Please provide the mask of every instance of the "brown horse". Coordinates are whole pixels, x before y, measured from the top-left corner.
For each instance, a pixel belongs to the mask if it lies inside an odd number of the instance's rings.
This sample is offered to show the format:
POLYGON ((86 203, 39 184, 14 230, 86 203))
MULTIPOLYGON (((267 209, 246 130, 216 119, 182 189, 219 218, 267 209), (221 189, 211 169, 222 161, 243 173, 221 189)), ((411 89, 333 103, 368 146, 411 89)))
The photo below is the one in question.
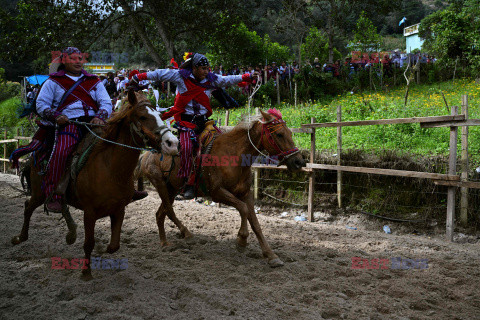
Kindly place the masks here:
MULTIPOLYGON (((293 171, 300 170, 305 164, 293 142, 291 132, 283 121, 279 112, 275 110, 263 112, 250 122, 245 120, 229 132, 217 136, 212 145, 209 156, 202 156, 201 178, 205 184, 213 201, 236 207, 241 217, 241 224, 237 239, 238 249, 246 248, 248 233, 247 220, 257 237, 264 257, 268 259, 269 265, 273 267, 281 266, 284 264, 272 250, 265 239, 254 211, 254 201, 251 189, 251 171, 252 157, 258 156, 264 149, 271 155, 275 155, 293 171)), ((172 205, 176 196, 183 184, 183 179, 178 178, 179 161, 178 157, 163 157, 147 152, 141 158, 137 167, 136 176, 142 174, 147 177, 157 190, 162 200, 161 205, 156 214, 157 223, 162 247, 168 245, 164 227, 164 223, 166 215, 173 221, 185 238, 189 238, 193 236, 175 215, 172 205)))
MULTIPOLYGON (((69 185, 66 195, 67 203, 84 211, 85 240, 84 245, 85 258, 89 261, 95 244, 94 231, 96 220, 109 216, 111 221, 111 239, 107 249, 108 254, 118 250, 120 245, 120 234, 126 206, 131 201, 134 191, 133 174, 141 151, 139 147, 143 147, 147 144, 155 148, 160 148, 163 153, 173 155, 178 154, 178 140, 168 129, 160 118, 158 113, 144 95, 129 91, 128 98, 120 111, 107 120, 107 125, 102 140, 95 145, 87 161, 74 182, 69 185)), ((41 189, 41 178, 38 174, 38 168, 32 164, 29 168, 30 172, 31 198, 25 202, 24 221, 20 235, 13 237, 12 243, 17 244, 27 240, 30 219, 34 210, 45 202, 45 197, 41 189)), ((67 210, 68 215, 64 212, 69 230, 67 237, 67 243, 75 243, 76 235, 76 226, 67 210)), ((90 263, 87 263, 87 269, 82 270, 86 279, 91 278, 90 263)))

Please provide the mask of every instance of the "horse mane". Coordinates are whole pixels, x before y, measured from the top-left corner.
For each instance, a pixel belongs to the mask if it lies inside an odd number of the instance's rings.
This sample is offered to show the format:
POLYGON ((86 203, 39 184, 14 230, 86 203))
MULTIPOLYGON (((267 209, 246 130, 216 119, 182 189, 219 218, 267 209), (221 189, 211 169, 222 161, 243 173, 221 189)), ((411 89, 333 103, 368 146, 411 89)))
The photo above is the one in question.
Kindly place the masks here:
POLYGON ((107 139, 111 140, 117 137, 122 123, 125 119, 129 118, 134 111, 134 107, 128 102, 128 99, 125 100, 120 107, 118 111, 113 114, 113 116, 106 120, 107 124, 103 137, 107 139))
MULTIPOLYGON (((240 129, 246 130, 251 129, 256 122, 263 119, 263 118, 262 114, 256 115, 243 114, 241 118, 240 122, 235 126, 233 130, 237 130, 235 129, 242 130, 240 129)), ((266 112, 272 115, 278 119, 282 119, 282 115, 280 111, 278 109, 272 108, 266 112)))
POLYGON ((256 122, 262 119, 262 115, 261 114, 257 115, 253 115, 245 114, 241 116, 241 120, 240 121, 233 129, 234 130, 247 130, 252 128, 256 122))

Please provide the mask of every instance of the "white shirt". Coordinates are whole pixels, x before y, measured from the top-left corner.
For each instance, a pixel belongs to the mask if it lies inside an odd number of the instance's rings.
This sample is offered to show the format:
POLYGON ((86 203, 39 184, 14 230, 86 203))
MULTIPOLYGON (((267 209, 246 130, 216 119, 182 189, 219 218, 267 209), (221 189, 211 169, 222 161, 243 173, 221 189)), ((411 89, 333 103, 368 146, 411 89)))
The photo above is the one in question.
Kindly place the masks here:
MULTIPOLYGON (((44 111, 50 108, 56 110, 66 90, 54 81, 49 78, 44 83, 38 95, 36 106, 37 111, 42 117, 44 111)), ((89 93, 92 99, 96 101, 100 110, 105 110, 109 117, 112 111, 112 106, 110 98, 105 88, 101 82, 98 82, 89 93)), ((85 111, 81 101, 77 100, 60 112, 70 119, 85 116, 85 111)), ((96 111, 90 108, 87 112, 89 116, 96 116, 96 111)), ((83 77, 83 73, 80 77, 75 77, 67 75, 70 78, 75 81, 83 77)))
MULTIPOLYGON (((176 94, 181 94, 187 91, 187 88, 185 84, 184 79, 179 72, 179 70, 173 69, 158 69, 151 72, 147 72, 147 78, 150 80, 155 80, 171 82, 175 83, 177 85, 176 94)), ((242 81, 242 75, 235 75, 225 76, 217 75, 217 79, 211 85, 215 87, 224 87, 231 86, 237 84, 242 81)), ((208 109, 195 101, 192 100, 186 105, 184 114, 189 115, 205 115, 208 111, 208 109)), ((210 99, 213 89, 206 89, 204 92, 210 99)), ((209 80, 205 79, 199 82, 202 84, 204 84, 209 80)), ((190 75, 190 78, 194 79, 194 75, 190 75)))

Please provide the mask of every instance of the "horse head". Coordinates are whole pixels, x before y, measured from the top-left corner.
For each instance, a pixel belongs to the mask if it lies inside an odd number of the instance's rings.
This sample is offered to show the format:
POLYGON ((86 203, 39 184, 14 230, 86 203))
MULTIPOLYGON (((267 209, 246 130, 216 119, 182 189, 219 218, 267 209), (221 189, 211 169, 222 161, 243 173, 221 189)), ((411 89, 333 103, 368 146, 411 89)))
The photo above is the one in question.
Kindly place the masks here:
POLYGON ((286 122, 282 118, 281 113, 275 109, 271 109, 267 112, 261 111, 263 118, 260 122, 262 125, 261 142, 263 147, 269 154, 278 158, 280 164, 285 163, 290 171, 297 171, 304 167, 305 167, 305 162, 301 155, 292 138, 292 131, 286 126, 286 122))
POLYGON ((131 105, 127 107, 133 108, 133 109, 130 115, 130 119, 132 135, 136 135, 135 141, 139 140, 143 140, 143 144, 148 144, 155 148, 160 147, 161 151, 162 152, 168 155, 177 155, 179 142, 177 137, 172 134, 172 133, 161 119, 160 114, 152 105, 148 99, 142 93, 137 93, 133 90, 129 90, 127 97, 128 103, 131 105))

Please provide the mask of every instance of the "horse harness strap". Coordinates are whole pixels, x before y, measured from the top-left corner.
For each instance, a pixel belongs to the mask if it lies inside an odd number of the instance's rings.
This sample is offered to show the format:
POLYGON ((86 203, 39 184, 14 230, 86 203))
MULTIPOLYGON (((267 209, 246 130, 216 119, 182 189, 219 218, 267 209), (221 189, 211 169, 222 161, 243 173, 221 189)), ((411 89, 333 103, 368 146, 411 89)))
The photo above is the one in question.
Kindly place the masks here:
POLYGON ((265 136, 267 140, 274 148, 278 153, 275 155, 278 156, 280 160, 279 165, 290 157, 299 152, 299 149, 295 147, 295 148, 283 151, 281 149, 272 137, 272 133, 276 131, 281 127, 285 125, 286 122, 282 119, 275 119, 262 124, 262 132, 260 140, 261 142, 262 137, 265 136))
POLYGON ((266 122, 259 121, 262 125, 262 130, 261 135, 259 141, 259 147, 257 148, 255 144, 251 140, 250 136, 250 132, 248 129, 248 135, 250 142, 255 149, 261 154, 267 158, 271 159, 270 157, 263 154, 259 149, 259 148, 262 143, 262 138, 265 136, 267 140, 274 148, 278 153, 274 155, 279 157, 280 161, 278 161, 278 165, 282 164, 286 160, 290 157, 298 153, 299 149, 295 147, 295 148, 289 150, 283 151, 281 149, 272 137, 272 133, 278 130, 282 126, 284 126, 286 122, 282 119, 276 118, 266 122))

